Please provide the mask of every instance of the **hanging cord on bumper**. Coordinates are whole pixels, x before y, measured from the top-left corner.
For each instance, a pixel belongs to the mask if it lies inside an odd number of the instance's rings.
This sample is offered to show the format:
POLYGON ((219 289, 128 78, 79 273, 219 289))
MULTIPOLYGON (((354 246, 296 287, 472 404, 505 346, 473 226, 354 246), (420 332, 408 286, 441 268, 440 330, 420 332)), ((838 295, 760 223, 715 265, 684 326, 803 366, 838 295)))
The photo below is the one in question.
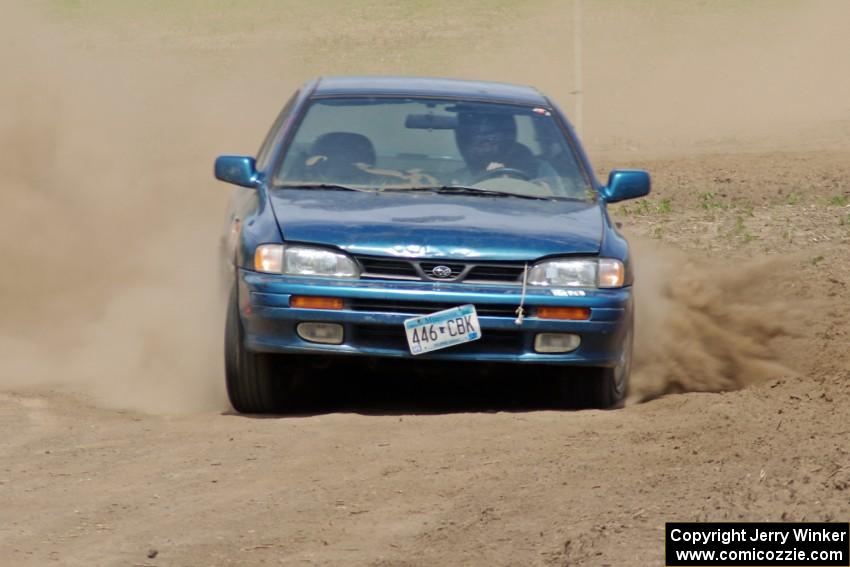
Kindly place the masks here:
POLYGON ((523 323, 525 314, 524 305, 526 295, 526 291, 528 270, 528 266, 527 262, 524 266, 521 294, 520 304, 516 311, 517 317, 514 322, 517 326, 521 326, 523 323))

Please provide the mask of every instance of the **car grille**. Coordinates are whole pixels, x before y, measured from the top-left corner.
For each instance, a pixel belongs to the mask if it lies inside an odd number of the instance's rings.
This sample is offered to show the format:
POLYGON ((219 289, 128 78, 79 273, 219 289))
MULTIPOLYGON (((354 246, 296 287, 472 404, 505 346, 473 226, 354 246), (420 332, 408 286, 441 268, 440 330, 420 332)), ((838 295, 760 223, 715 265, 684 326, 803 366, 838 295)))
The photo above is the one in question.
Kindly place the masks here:
POLYGON ((521 283, 521 279, 524 266, 485 265, 476 265, 470 271, 466 278, 467 280, 493 282, 516 283, 521 283))
MULTIPOLYGON (((453 303, 418 302, 410 301, 390 301, 378 299, 364 299, 357 298, 349 300, 348 308, 357 311, 408 314, 413 315, 427 314, 456 307, 460 304, 453 303)), ((495 317, 515 317, 517 305, 491 304, 475 304, 476 313, 480 316, 495 317)))
MULTIPOLYGON (((451 352, 459 354, 466 353, 493 352, 512 354, 521 354, 524 350, 523 336, 520 332, 514 331, 493 330, 485 329, 480 339, 451 347, 451 352)), ((357 344, 367 347, 389 348, 403 350, 408 350, 408 345, 405 332, 402 327, 371 325, 357 325, 355 329, 357 344)))
POLYGON ((358 256, 357 259, 362 269, 361 278, 366 279, 380 279, 426 281, 440 281, 458 283, 476 283, 510 285, 520 285, 525 264, 509 263, 468 263, 452 261, 445 262, 382 258, 358 256), (442 266, 442 275, 435 275, 434 269, 442 266))
POLYGON ((369 258, 358 257, 363 270, 360 277, 367 278, 390 279, 408 279, 419 280, 421 279, 413 264, 406 261, 369 258))

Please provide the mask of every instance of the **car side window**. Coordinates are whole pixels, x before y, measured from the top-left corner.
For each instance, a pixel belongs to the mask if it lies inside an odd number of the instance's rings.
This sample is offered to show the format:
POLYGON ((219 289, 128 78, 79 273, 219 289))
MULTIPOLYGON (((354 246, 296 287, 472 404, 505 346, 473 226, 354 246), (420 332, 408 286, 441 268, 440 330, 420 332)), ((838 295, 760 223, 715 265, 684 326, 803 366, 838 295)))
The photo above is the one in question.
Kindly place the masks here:
POLYGON ((296 91, 293 95, 287 102, 270 129, 265 138, 257 154, 256 163, 257 170, 263 170, 267 167, 276 136, 282 126, 289 117, 301 91, 296 91))
POLYGON ((544 120, 540 117, 534 117, 531 123, 535 140, 534 151, 538 158, 543 161, 555 171, 562 179, 563 183, 575 193, 583 193, 592 184, 575 153, 567 142, 563 134, 551 120, 544 120))

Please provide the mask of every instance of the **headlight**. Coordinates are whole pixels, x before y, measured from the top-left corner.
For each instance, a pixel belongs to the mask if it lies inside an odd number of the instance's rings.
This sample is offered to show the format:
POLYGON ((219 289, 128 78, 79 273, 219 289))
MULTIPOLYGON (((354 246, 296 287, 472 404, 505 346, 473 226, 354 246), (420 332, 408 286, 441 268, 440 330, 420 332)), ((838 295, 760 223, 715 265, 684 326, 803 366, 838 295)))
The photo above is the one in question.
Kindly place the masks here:
POLYGON ((625 273, 623 264, 620 260, 606 258, 596 259, 586 259, 568 259, 545 261, 535 265, 529 270, 527 284, 534 286, 561 287, 584 287, 617 288, 623 286, 625 273))
POLYGON ((295 245, 265 244, 257 247, 254 260, 255 269, 259 272, 294 275, 340 277, 338 278, 359 278, 359 269, 353 259, 344 254, 321 248, 295 245))

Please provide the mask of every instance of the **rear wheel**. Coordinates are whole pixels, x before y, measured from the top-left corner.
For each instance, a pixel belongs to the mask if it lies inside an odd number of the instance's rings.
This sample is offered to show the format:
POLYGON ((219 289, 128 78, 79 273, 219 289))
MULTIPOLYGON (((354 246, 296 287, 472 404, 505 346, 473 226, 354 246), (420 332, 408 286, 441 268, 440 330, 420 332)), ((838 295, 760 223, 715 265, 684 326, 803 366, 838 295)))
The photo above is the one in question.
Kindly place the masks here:
POLYGON ((240 413, 271 413, 295 409, 297 397, 297 375, 288 374, 281 363, 284 357, 275 354, 251 352, 244 347, 244 332, 239 315, 237 293, 235 287, 230 295, 225 333, 225 374, 228 397, 233 408, 240 413))
POLYGON ((572 372, 568 375, 561 378, 561 392, 562 401, 569 407, 579 409, 606 409, 622 407, 626 398, 630 373, 633 342, 632 331, 630 330, 624 340, 620 358, 616 366, 612 367, 600 367, 575 369, 579 372, 572 372))

